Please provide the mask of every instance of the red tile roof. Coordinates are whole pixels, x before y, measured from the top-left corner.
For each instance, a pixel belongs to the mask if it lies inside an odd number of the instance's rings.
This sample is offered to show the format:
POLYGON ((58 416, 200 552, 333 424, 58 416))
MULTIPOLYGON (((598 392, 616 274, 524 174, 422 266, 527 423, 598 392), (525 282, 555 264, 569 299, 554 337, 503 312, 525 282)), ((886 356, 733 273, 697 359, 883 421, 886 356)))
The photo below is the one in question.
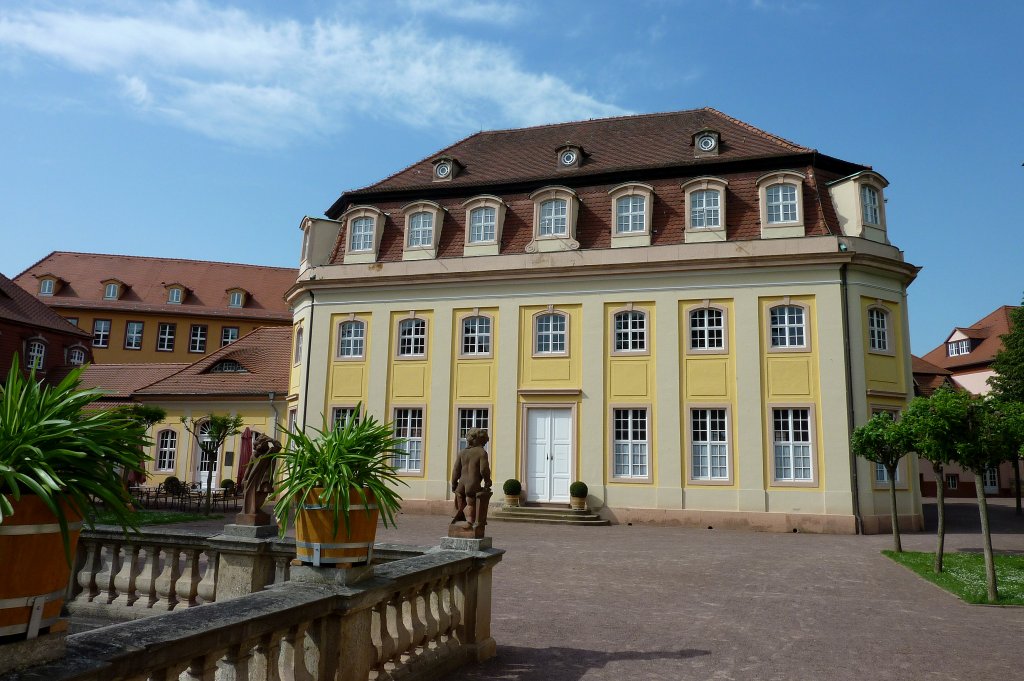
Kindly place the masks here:
POLYGON ((100 309, 163 313, 187 316, 210 316, 290 321, 292 316, 282 296, 297 279, 297 269, 228 263, 161 258, 54 251, 16 277, 15 282, 30 294, 38 295, 38 277, 47 274, 58 276, 66 282, 53 296, 39 297, 49 306, 60 309, 100 309), (104 300, 101 281, 119 279, 129 286, 119 300, 104 300), (180 283, 190 291, 180 305, 167 304, 166 284, 180 283), (228 289, 241 288, 250 293, 241 309, 228 307, 228 289))
POLYGON ((83 331, 70 324, 45 304, 16 284, 16 282, 0 274, 0 319, 37 328, 55 331, 79 337, 88 338, 92 335, 83 331))
POLYGON ((955 327, 954 333, 958 330, 974 341, 972 350, 968 354, 949 357, 947 351, 947 343, 948 339, 928 353, 924 355, 924 359, 943 368, 955 371, 956 369, 990 364, 998 351, 1003 347, 1000 336, 1006 334, 1010 329, 1010 314, 1017 306, 1004 305, 969 327, 955 327))
POLYGON ((135 391, 135 397, 180 396, 259 396, 274 392, 281 396, 287 395, 289 388, 292 331, 290 327, 261 327, 173 374, 135 391), (244 372, 211 372, 213 367, 225 360, 233 360, 244 368, 244 372))
POLYGON ((735 160, 783 156, 815 151, 740 121, 712 108, 608 118, 476 133, 374 184, 345 194, 354 198, 359 194, 385 191, 517 183, 550 176, 577 177, 632 170, 705 165, 735 160), (720 153, 716 156, 695 158, 692 136, 701 129, 712 129, 720 133, 720 153), (568 171, 556 170, 556 150, 569 142, 584 150, 583 164, 578 168, 568 171), (433 182, 433 161, 441 156, 451 156, 463 167, 457 176, 443 185, 433 182))
POLYGON ((176 373, 189 366, 187 363, 143 363, 139 364, 91 364, 86 367, 81 377, 83 388, 100 388, 108 392, 104 401, 117 400, 129 400, 134 392, 142 388, 176 373))

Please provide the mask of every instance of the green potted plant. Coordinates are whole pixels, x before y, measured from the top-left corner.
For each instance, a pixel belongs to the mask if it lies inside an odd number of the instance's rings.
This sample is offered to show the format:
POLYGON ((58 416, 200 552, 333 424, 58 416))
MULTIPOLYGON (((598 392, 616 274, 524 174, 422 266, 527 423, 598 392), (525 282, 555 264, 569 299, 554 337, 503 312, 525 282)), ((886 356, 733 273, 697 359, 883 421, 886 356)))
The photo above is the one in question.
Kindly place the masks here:
POLYGON ((281 481, 276 490, 278 498, 274 508, 282 538, 287 529, 290 512, 295 511, 296 555, 301 562, 319 566, 351 567, 371 561, 378 516, 383 519, 385 527, 394 526, 401 499, 394 487, 407 484, 397 476, 392 457, 402 453, 403 440, 394 436, 392 427, 367 416, 361 420, 348 419, 343 426, 332 428, 325 423, 322 431, 314 428, 315 438, 300 430, 291 434, 287 446, 279 452, 266 455, 276 460, 281 481))
POLYGON ((570 507, 574 510, 585 510, 587 506, 588 487, 583 481, 575 481, 570 484, 569 490, 570 498, 570 507))
POLYGON ((521 483, 516 479, 508 479, 503 484, 503 492, 505 496, 505 506, 516 507, 520 506, 520 501, 522 489, 521 483))
POLYGON ((0 560, 0 629, 31 638, 38 632, 30 630, 31 608, 27 605, 5 606, 1 604, 52 594, 59 596, 46 596, 40 626, 49 626, 58 620, 82 521, 89 522, 99 505, 124 528, 136 529, 129 495, 121 481, 124 470, 141 474, 146 457, 142 448, 150 442, 145 438, 146 425, 128 411, 95 409, 92 403, 103 396, 102 390, 79 390, 81 369, 74 370, 55 387, 37 381, 34 372, 25 377, 15 358, 5 384, 0 387, 0 556, 18 558, 0 560))

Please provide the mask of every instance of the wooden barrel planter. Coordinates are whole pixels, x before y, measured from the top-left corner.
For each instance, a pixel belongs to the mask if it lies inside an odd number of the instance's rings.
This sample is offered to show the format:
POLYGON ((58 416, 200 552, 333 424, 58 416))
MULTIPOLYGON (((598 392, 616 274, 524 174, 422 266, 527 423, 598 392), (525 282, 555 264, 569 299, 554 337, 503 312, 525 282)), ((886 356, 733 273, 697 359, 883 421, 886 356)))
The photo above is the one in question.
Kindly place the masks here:
POLYGON ((371 562, 379 514, 379 510, 374 496, 367 491, 367 503, 363 505, 361 495, 354 489, 349 496, 353 502, 349 507, 349 530, 346 534, 344 517, 340 517, 336 534, 333 527, 334 517, 331 505, 322 503, 319 488, 311 493, 296 515, 295 532, 296 558, 304 564, 320 567, 351 567, 367 565, 371 562))
MULTIPOLYGON (((14 514, 4 518, 0 528, 0 628, 0 638, 30 639, 36 637, 40 630, 58 622, 71 571, 66 559, 58 521, 44 503, 34 496, 24 494, 19 501, 13 502, 14 514)), ((65 506, 65 512, 68 522, 72 558, 75 552, 82 521, 71 509, 65 506)))

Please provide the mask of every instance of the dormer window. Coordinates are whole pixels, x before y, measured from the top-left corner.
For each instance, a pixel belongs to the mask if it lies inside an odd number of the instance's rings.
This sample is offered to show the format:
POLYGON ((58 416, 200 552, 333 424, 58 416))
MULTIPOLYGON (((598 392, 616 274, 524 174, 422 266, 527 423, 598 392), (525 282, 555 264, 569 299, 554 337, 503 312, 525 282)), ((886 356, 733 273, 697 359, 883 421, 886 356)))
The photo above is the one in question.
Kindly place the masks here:
POLYGON ((953 357, 957 356, 966 355, 971 352, 971 339, 961 339, 959 340, 951 341, 947 343, 947 353, 949 357, 953 357))
POLYGON ((228 295, 228 307, 233 308, 239 308, 244 307, 246 300, 247 292, 241 289, 230 289, 227 291, 228 295))
POLYGON ((171 304, 181 304, 183 297, 183 290, 179 287, 172 287, 168 289, 168 298, 167 302, 171 304))
POLYGON ((52 296, 58 293, 62 287, 67 282, 58 276, 47 272, 41 274, 35 275, 39 282, 38 294, 41 296, 52 296))
POLYGON ((462 166, 454 158, 446 156, 442 156, 433 161, 433 182, 447 182, 452 180, 458 173, 462 166))
POLYGON ((104 291, 103 300, 116 300, 120 297, 121 289, 121 285, 115 281, 108 282, 104 282, 104 291))
POLYGON ((721 241, 726 239, 726 201, 728 182, 720 178, 707 176, 693 179, 682 185, 686 209, 684 239, 686 243, 721 241))
POLYGON ((695 157, 699 158, 718 155, 720 146, 719 132, 711 129, 702 129, 693 135, 692 141, 695 151, 695 157))
POLYGON ((528 253, 579 249, 579 243, 576 239, 576 224, 579 204, 577 194, 567 187, 554 186, 544 188, 533 193, 530 197, 534 202, 534 221, 533 240, 527 244, 526 249, 528 253))
POLYGON ((216 363, 209 369, 209 373, 243 373, 247 371, 238 361, 230 359, 225 359, 216 363))
POLYGON ((405 235, 403 259, 407 260, 436 258, 438 241, 444 218, 444 209, 438 204, 431 201, 419 201, 403 207, 402 212, 405 216, 405 235))
POLYGON ((482 195, 470 199, 463 204, 466 211, 466 222, 464 256, 483 255, 499 255, 503 226, 506 210, 506 205, 503 200, 496 196, 490 195, 482 195))
POLYGON ((42 296, 53 296, 55 288, 55 283, 53 279, 48 278, 40 280, 39 294, 42 296))
POLYGON ((354 206, 345 212, 338 220, 344 224, 346 230, 344 264, 358 263, 371 263, 376 261, 386 215, 376 208, 371 206, 354 206))
POLYGON ((578 168, 582 165, 583 149, 579 145, 569 142, 556 149, 557 167, 561 170, 578 168))
POLYGON ((761 176, 756 183, 758 187, 761 222, 761 238, 779 238, 804 236, 803 191, 804 175, 793 171, 777 171, 761 176))
POLYGON ((650 185, 638 183, 627 183, 615 187, 608 192, 612 203, 612 223, 611 246, 615 248, 620 247, 649 246, 651 242, 651 232, 653 189, 650 185))
POLYGON ((870 170, 864 170, 828 183, 829 192, 836 210, 836 216, 843 235, 864 238, 887 244, 884 190, 889 184, 880 174, 870 170))
POLYGON ((861 186, 862 216, 865 224, 876 225, 880 224, 880 205, 879 192, 874 187, 865 184, 861 186))

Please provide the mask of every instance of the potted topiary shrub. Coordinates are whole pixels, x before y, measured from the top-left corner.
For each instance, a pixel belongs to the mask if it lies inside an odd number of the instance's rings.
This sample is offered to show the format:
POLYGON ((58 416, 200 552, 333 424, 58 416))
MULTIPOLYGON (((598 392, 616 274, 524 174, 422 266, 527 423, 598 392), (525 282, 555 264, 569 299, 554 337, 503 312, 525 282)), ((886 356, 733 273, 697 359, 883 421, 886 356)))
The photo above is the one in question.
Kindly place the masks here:
POLYGON ((570 507, 575 510, 585 510, 587 506, 588 487, 583 481, 575 481, 569 486, 570 500, 570 507))
POLYGON ((522 489, 521 483, 516 479, 508 479, 503 484, 503 492, 505 496, 505 506, 516 507, 520 506, 520 500, 522 489))
POLYGON ((392 426, 380 423, 368 415, 360 420, 348 419, 343 426, 333 428, 324 423, 322 431, 314 428, 315 438, 300 430, 291 434, 287 446, 278 452, 266 455, 277 461, 281 480, 276 491, 278 499, 274 507, 282 538, 287 530, 289 514, 295 511, 296 555, 300 562, 320 567, 350 567, 368 564, 372 559, 372 550, 379 515, 386 527, 395 525, 395 515, 400 509, 401 498, 393 487, 407 484, 397 476, 392 457, 402 453, 403 440, 394 436, 392 426))
POLYGON ((57 623, 80 529, 101 507, 124 528, 136 528, 129 495, 122 482, 123 471, 143 473, 146 425, 128 411, 95 409, 91 404, 103 396, 102 390, 79 390, 81 369, 74 370, 55 387, 37 381, 34 372, 25 377, 15 358, 5 384, 0 387, 0 557, 0 633, 34 639, 39 629, 57 623), (40 597, 44 603, 41 618, 31 618, 32 606, 40 597))

